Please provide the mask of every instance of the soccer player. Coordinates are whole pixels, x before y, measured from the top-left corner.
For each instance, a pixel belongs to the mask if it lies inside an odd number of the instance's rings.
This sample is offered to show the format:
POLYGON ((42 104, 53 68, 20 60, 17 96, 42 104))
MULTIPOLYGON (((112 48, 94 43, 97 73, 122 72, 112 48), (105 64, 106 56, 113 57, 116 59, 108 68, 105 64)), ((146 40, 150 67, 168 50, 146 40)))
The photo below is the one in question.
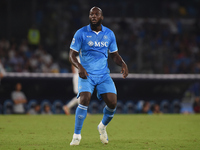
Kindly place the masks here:
POLYGON ((1 62, 1 59, 0 62, 0 82, 1 80, 6 74, 6 72, 1 62))
MULTIPOLYGON (((63 106, 63 109, 66 115, 70 115, 70 109, 76 105, 80 103, 80 96, 79 98, 75 97, 73 98, 72 98, 68 104, 63 106)), ((78 94, 78 77, 79 77, 78 73, 78 69, 72 65, 71 69, 72 67, 73 78, 72 83, 73 81, 73 90, 75 94, 78 94)), ((80 60, 79 56, 77 56, 77 59, 80 63, 80 60)))
POLYGON ((102 10, 97 7, 90 8, 89 17, 90 24, 78 30, 75 34, 73 38, 72 42, 70 46, 69 60, 78 70, 79 75, 78 86, 78 90, 79 92, 77 96, 78 98, 80 95, 80 103, 76 109, 75 120, 75 128, 72 141, 71 141, 70 145, 79 145, 81 138, 81 130, 85 119, 87 114, 88 105, 95 87, 97 91, 97 95, 98 99, 105 101, 106 105, 103 111, 103 117, 102 121, 98 124, 98 130, 100 135, 100 139, 103 144, 108 144, 108 138, 106 130, 107 125, 112 119, 116 110, 117 98, 117 94, 115 86, 113 81, 110 76, 108 66, 107 60, 109 51, 111 57, 117 65, 121 66, 121 71, 123 74, 123 78, 126 78, 128 74, 128 69, 126 64, 123 60, 119 54, 114 33, 106 27, 102 25, 103 15, 102 10), (80 64, 75 56, 79 54, 81 63, 80 64))

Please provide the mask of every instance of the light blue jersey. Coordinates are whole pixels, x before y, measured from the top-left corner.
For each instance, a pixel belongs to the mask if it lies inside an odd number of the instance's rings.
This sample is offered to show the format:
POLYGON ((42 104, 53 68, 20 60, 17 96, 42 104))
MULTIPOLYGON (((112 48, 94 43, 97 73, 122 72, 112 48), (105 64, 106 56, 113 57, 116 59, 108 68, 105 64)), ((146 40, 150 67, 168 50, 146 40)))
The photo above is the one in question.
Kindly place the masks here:
POLYGON ((110 70, 109 70, 107 61, 108 57, 108 52, 111 53, 118 51, 115 35, 114 35, 113 31, 108 28, 101 25, 102 27, 102 31, 96 32, 91 29, 90 25, 87 25, 80 29, 76 32, 71 43, 70 48, 74 50, 75 51, 79 52, 80 60, 81 64, 86 70, 88 74, 95 75, 101 75, 105 74, 110 73, 110 70))

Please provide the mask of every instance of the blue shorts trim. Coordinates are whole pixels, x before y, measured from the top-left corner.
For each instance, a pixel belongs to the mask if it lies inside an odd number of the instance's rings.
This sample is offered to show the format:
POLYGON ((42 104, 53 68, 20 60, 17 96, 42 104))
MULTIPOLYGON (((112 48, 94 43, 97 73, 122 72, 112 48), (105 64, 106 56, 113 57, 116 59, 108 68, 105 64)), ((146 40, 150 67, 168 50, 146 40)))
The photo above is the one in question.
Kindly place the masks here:
POLYGON ((110 74, 107 74, 103 75, 90 75, 86 78, 88 79, 83 79, 79 77, 78 82, 78 93, 77 98, 79 97, 81 92, 90 92, 92 96, 94 89, 95 87, 97 91, 97 98, 100 100, 102 100, 101 94, 108 93, 112 93, 117 94, 116 88, 114 83, 111 77, 110 78, 110 74))

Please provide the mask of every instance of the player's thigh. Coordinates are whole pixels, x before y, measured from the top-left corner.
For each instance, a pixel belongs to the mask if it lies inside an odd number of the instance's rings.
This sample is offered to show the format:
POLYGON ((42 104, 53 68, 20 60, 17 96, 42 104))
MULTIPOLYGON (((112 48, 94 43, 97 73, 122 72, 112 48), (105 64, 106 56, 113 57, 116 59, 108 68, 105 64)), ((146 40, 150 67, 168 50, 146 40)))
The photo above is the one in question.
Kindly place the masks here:
POLYGON ((91 84, 90 78, 84 79, 83 79, 79 77, 78 84, 78 92, 77 99, 80 95, 80 104, 87 106, 88 106, 91 98, 91 96, 94 90, 94 86, 95 85, 91 84))
POLYGON ((102 96, 102 97, 107 106, 112 109, 116 108, 117 102, 117 95, 114 93, 105 93, 100 95, 102 96))
POLYGON ((103 79, 101 83, 96 86, 97 91, 97 95, 98 99, 102 100, 102 97, 103 99, 106 103, 112 104, 115 104, 117 100, 117 95, 116 95, 117 93, 115 85, 111 77, 109 76, 111 75, 106 75, 104 79, 103 79), (102 96, 102 95, 106 95, 103 98, 102 96))

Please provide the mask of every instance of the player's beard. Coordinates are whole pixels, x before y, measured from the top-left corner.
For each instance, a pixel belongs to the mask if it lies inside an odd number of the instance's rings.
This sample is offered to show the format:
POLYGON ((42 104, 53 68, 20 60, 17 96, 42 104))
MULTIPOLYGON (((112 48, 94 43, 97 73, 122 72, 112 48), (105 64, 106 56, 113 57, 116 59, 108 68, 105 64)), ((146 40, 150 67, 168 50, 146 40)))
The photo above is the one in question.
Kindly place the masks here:
POLYGON ((95 24, 94 25, 91 21, 90 19, 90 24, 92 28, 96 28, 102 24, 102 19, 101 19, 95 24))

